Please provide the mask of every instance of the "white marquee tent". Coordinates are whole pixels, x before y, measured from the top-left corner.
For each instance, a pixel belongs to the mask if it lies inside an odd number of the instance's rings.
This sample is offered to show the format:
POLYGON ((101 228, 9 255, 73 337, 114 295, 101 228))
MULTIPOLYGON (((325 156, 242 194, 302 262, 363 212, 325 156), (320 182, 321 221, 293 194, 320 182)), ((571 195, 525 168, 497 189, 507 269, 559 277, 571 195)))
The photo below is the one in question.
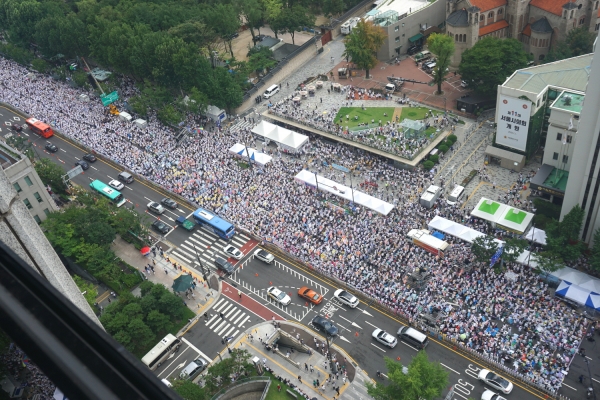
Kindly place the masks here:
POLYGON ((267 141, 273 141, 277 143, 279 147, 290 152, 299 152, 303 146, 307 144, 309 140, 308 136, 303 135, 271 123, 262 120, 259 124, 252 129, 252 133, 262 137, 267 141))
POLYGON ((533 228, 529 230, 525 236, 525 239, 538 243, 542 245, 546 245, 546 234, 544 230, 538 229, 534 227, 531 227, 533 228))
POLYGON ((351 188, 338 183, 322 176, 313 173, 307 170, 302 170, 295 176, 295 180, 308 186, 316 188, 318 182, 318 189, 335 195, 344 199, 352 202, 354 197, 355 204, 363 206, 384 215, 388 215, 390 211, 394 208, 394 205, 381 200, 351 188))
POLYGON ((273 158, 252 148, 246 148, 243 144, 237 143, 229 149, 230 153, 242 158, 251 160, 262 166, 267 165, 265 164, 269 163, 273 158))

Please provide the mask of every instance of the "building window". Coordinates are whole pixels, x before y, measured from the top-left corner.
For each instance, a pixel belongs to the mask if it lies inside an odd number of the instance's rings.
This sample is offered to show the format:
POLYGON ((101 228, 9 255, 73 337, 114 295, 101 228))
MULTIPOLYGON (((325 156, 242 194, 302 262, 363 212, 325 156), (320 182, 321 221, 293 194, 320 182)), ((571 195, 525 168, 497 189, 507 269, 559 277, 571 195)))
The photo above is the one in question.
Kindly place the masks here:
POLYGON ((485 16, 482 14, 480 17, 480 21, 484 21, 485 20, 485 16))
POLYGON ((466 34, 465 34, 460 35, 462 36, 462 42, 466 42, 466 34))
POLYGON ((594 10, 597 10, 599 5, 599 1, 596 1, 595 5, 594 10))
POLYGON ((540 61, 544 60, 545 56, 544 54, 540 54, 539 57, 539 59, 540 61))
POLYGON ((502 15, 503 13, 503 9, 499 9, 498 11, 498 15, 502 15))
POLYGON ((43 202, 43 200, 41 196, 40 196, 38 192, 36 192, 35 191, 34 196, 39 203, 43 202))
POLYGON ((492 19, 493 17, 494 19, 494 13, 493 11, 488 14, 488 18, 492 19))
POLYGON ((399 26, 396 26, 394 30, 396 32, 400 31, 399 30, 399 26))
POLYGON ((24 179, 28 186, 33 186, 33 181, 32 183, 31 179, 27 176, 26 175, 24 179))
POLYGON ((600 23, 599 23, 595 25, 595 31, 598 31, 600 28, 600 23))
POLYGON ((555 139, 559 141, 562 140, 562 133, 557 133, 557 139, 555 139))
POLYGON ((38 215, 34 215, 34 217, 33 217, 35 221, 39 224, 41 224, 42 221, 41 220, 38 215))
POLYGON ((558 160, 559 156, 559 153, 555 152, 553 154, 553 160, 558 160))
POLYGON ((48 216, 50 213, 50 212, 47 208, 43 210, 46 215, 48 216))
POLYGON ((583 25, 585 21, 585 17, 582 17, 579 21, 579 25, 583 25))
POLYGON ((28 199, 27 198, 23 200, 24 204, 26 205, 28 209, 32 209, 32 206, 28 199))
POLYGON ((22 190, 20 186, 16 181, 13 185, 14 189, 18 192, 16 193, 20 193, 22 190))
POLYGON ((567 11, 565 10, 563 14, 563 18, 566 19, 567 17, 567 11))
POLYGON ((572 19, 574 15, 574 11, 572 10, 570 14, 570 19, 572 19))
POLYGON ((572 143, 572 135, 567 135, 567 140, 566 138, 567 143, 572 143))
POLYGON ((562 162, 563 163, 567 163, 568 161, 568 157, 567 155, 563 155, 562 162))

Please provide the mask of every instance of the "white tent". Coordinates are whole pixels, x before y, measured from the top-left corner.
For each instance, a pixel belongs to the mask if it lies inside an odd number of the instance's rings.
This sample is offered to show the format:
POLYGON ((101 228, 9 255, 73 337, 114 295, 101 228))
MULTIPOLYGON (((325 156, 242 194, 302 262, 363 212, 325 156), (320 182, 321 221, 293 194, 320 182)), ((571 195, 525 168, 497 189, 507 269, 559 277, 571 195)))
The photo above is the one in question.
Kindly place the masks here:
POLYGON ((590 291, 582 288, 574 284, 570 284, 570 283, 566 281, 562 281, 554 294, 557 296, 566 298, 580 304, 586 304, 587 301, 590 295, 590 291))
POLYGON ((261 136, 266 140, 276 142, 281 149, 295 153, 300 151, 303 146, 307 144, 309 140, 308 136, 303 135, 285 128, 270 123, 265 121, 262 121, 252 129, 252 133, 261 136))
POLYGON ((338 183, 322 176, 317 175, 307 170, 302 169, 295 177, 295 180, 308 186, 333 194, 346 200, 352 202, 354 196, 354 203, 365 207, 384 215, 388 215, 390 211, 394 208, 394 205, 381 200, 364 193, 338 183))
POLYGON ((265 164, 269 163, 273 158, 252 148, 246 148, 243 144, 237 143, 229 149, 230 153, 242 158, 251 160, 262 166, 267 165, 265 164))
POLYGON ((525 239, 538 243, 542 245, 546 245, 546 234, 544 230, 538 229, 534 227, 533 228, 529 230, 525 236, 525 239))
POLYGON ((579 286, 590 291, 600 294, 600 280, 585 273, 568 267, 563 268, 558 270, 551 273, 551 275, 557 278, 571 283, 579 286))

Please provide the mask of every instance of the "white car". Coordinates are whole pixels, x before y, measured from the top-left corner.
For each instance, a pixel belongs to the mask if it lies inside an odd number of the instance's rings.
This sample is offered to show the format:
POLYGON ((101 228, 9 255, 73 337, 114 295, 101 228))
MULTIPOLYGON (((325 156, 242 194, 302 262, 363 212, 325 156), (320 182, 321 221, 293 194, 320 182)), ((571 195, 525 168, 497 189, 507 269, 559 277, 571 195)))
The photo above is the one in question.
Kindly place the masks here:
POLYGON ((504 378, 487 369, 480 370, 478 375, 478 379, 482 381, 489 386, 495 389, 500 391, 505 394, 509 394, 513 388, 513 384, 504 378))
POLYGON ((388 347, 393 348, 397 345, 397 338, 392 335, 381 329, 378 328, 373 331, 372 336, 372 337, 380 343, 388 347))
POLYGON ((269 287, 267 290, 267 295, 272 299, 282 305, 286 306, 290 304, 291 302, 291 298, 284 292, 274 287, 269 287))
POLYGON ((238 260, 241 260, 244 256, 244 254, 238 249, 232 245, 226 245, 223 249, 224 252, 230 257, 232 257, 238 260))
POLYGON ((359 301, 355 296, 348 292, 342 289, 339 289, 334 292, 334 297, 341 303, 351 308, 355 308, 359 305, 359 301))
POLYGON ((111 187, 119 191, 123 189, 124 188, 124 184, 121 182, 117 180, 112 180, 107 184, 111 187))
POLYGON ((255 258, 256 258, 268 264, 270 264, 274 261, 274 256, 271 254, 262 249, 257 249, 254 253, 255 258))
POLYGON ((488 389, 487 388, 483 394, 482 393, 481 400, 506 400, 505 398, 488 389))

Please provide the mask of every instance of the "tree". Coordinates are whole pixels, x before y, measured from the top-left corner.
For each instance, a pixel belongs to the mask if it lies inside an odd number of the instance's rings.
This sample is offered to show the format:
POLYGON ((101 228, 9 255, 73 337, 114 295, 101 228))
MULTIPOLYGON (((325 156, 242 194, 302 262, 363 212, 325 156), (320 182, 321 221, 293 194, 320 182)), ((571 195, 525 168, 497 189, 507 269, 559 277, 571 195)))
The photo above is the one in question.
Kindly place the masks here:
POLYGON ((593 239, 594 243, 590 251, 590 257, 589 259, 591 268, 597 271, 600 271, 600 228, 595 233, 593 239))
POLYGON ((376 386, 371 383, 366 383, 368 394, 377 400, 432 400, 441 396, 445 388, 449 385, 448 372, 437 362, 429 362, 425 351, 420 351, 412 360, 406 369, 399 363, 388 357, 384 357, 387 370, 389 384, 384 384, 377 382, 376 386))
POLYGON ((382 45, 387 35, 381 27, 374 25, 372 21, 367 21, 361 20, 352 31, 344 40, 345 46, 345 50, 342 56, 348 58, 361 69, 365 70, 367 79, 369 76, 369 71, 376 66, 378 61, 376 55, 377 52, 382 45))
POLYGON ((434 81, 438 87, 438 94, 442 94, 442 90, 441 87, 445 77, 453 55, 455 50, 453 37, 444 34, 432 33, 427 40, 428 50, 436 56, 436 65, 433 71, 434 81))
POLYGON ((292 8, 288 9, 284 12, 280 14, 283 18, 281 27, 283 31, 290 33, 292 39, 294 45, 295 43, 295 31, 301 31, 303 27, 308 26, 313 26, 315 22, 315 16, 310 13, 308 9, 299 4, 295 4, 292 8))
POLYGON ((529 245, 527 241, 522 239, 511 239, 506 240, 502 256, 502 259, 507 262, 515 262, 518 258, 529 245))
POLYGON ((459 66, 459 72, 461 76, 467 83, 469 88, 474 89, 477 93, 488 96, 495 96, 498 85, 501 85, 515 70, 527 67, 528 56, 523 49, 522 43, 515 39, 509 38, 504 39, 488 36, 478 41, 471 49, 467 49, 462 55, 461 62, 459 66))
POLYGON ((344 11, 344 0, 324 0, 321 5, 322 11, 325 17, 329 18, 336 15, 341 15, 344 11))
POLYGON ((177 379, 172 382, 173 387, 174 391, 178 394, 185 400, 204 400, 208 398, 207 394, 203 388, 189 380, 185 380, 177 379))
POLYGON ((597 35, 587 29, 583 26, 570 30, 565 40, 559 42, 553 47, 545 58, 545 62, 551 62, 594 52, 593 51, 593 44, 597 35))
POLYGON ((240 24, 239 13, 232 4, 226 4, 218 2, 209 8, 206 8, 205 23, 213 29, 226 43, 232 57, 234 56, 231 42, 233 38, 231 35, 237 32, 240 28, 240 24))
POLYGON ((579 236, 582 226, 584 214, 584 210, 577 204, 566 214, 561 222, 553 222, 546 227, 547 244, 546 248, 548 251, 557 255, 565 261, 574 261, 579 257, 583 248, 583 243, 579 241, 579 236))
POLYGON ((564 262, 559 254, 552 251, 543 251, 545 252, 535 253, 535 261, 537 264, 538 268, 546 272, 552 272, 557 270, 560 268, 564 267, 564 262))
POLYGON ((35 161, 34 167, 40 178, 45 186, 50 186, 53 192, 59 194, 66 194, 67 188, 63 181, 62 177, 65 173, 62 167, 54 163, 47 158, 43 158, 35 161))
POLYGON ((256 36, 254 30, 255 29, 259 30, 263 26, 264 20, 264 16, 265 12, 261 0, 239 0, 238 6, 240 10, 240 15, 246 20, 246 24, 250 30, 250 32, 253 38, 256 36))
POLYGON ((270 48, 263 46, 253 47, 249 50, 248 55, 248 68, 253 71, 255 71, 259 74, 263 73, 265 69, 271 68, 275 66, 277 62, 273 57, 273 52, 270 48))
POLYGON ((95 285, 85 280, 77 275, 73 275, 73 280, 79 289, 90 306, 93 307, 95 306, 95 302, 98 295, 98 291, 95 285))
POLYGON ((494 239, 494 238, 488 235, 484 235, 476 238, 473 242, 471 248, 472 253, 474 254, 477 261, 484 263, 489 263, 491 258, 496 252, 498 248, 498 243, 494 239))

